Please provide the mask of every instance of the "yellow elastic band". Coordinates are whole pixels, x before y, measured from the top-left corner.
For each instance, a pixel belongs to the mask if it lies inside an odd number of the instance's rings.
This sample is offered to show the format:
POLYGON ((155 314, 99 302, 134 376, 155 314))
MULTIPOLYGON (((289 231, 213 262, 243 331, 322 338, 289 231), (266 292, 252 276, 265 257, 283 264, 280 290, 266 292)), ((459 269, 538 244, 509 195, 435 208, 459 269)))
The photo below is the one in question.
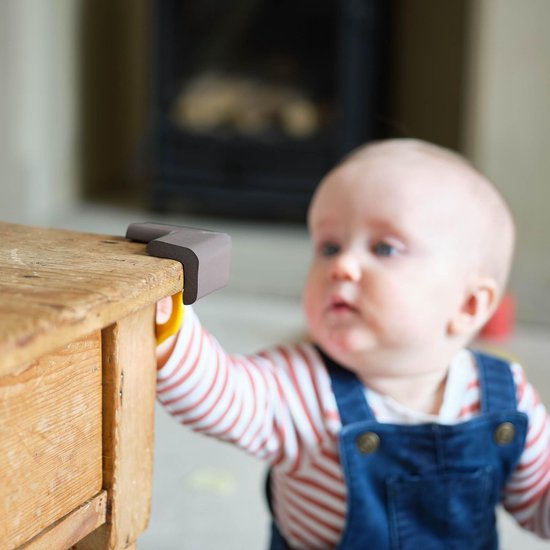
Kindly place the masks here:
POLYGON ((182 290, 172 296, 172 309, 170 317, 164 324, 156 324, 155 328, 157 345, 159 345, 171 336, 177 333, 181 326, 184 315, 184 308, 182 290))

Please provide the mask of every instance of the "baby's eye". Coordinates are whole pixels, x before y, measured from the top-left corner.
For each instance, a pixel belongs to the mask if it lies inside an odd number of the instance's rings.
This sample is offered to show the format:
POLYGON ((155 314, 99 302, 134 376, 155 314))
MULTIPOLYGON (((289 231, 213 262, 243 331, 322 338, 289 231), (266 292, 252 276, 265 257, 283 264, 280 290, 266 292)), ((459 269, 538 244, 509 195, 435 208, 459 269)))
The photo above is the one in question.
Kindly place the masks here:
POLYGON ((390 257, 395 255, 399 253, 399 249, 395 246, 383 241, 382 241, 375 244, 372 248, 373 253, 378 256, 385 257, 390 257))
POLYGON ((339 253, 340 249, 339 245, 335 243, 324 243, 320 245, 319 249, 321 256, 326 257, 330 257, 335 255, 339 253))

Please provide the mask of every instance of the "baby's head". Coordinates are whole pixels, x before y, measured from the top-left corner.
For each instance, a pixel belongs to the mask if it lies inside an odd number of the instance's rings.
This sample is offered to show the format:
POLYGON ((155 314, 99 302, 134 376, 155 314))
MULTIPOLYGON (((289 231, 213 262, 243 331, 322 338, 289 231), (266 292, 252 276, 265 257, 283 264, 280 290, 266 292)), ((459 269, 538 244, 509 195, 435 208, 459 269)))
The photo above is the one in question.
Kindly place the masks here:
POLYGON ((351 153, 323 179, 315 193, 308 214, 308 222, 315 250, 304 296, 306 314, 313 337, 328 353, 345 362, 348 354, 375 353, 388 355, 426 350, 431 346, 434 351, 458 349, 467 343, 486 322, 495 308, 506 284, 514 246, 514 225, 506 204, 492 184, 459 155, 437 146, 416 140, 396 139, 367 144, 351 153))

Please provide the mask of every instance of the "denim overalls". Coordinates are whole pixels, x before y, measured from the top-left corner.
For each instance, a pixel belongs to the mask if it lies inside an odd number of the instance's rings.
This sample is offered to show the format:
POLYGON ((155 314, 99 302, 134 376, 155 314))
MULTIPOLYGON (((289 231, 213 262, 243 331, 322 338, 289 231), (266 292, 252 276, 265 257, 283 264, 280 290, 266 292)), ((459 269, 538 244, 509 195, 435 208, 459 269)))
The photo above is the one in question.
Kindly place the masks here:
MULTIPOLYGON (((342 423, 340 438, 340 455, 348 493, 348 515, 339 550, 385 549, 414 550, 492 550, 498 548, 495 508, 501 499, 501 492, 518 462, 525 443, 527 428, 527 416, 517 411, 515 386, 509 365, 503 360, 475 352, 480 375, 481 414, 473 419, 454 425, 425 424, 417 425, 397 425, 376 422, 365 398, 364 387, 354 374, 340 367, 329 358, 322 354, 329 371, 342 423)), ((274 524, 271 550, 283 550, 289 548, 274 524)))

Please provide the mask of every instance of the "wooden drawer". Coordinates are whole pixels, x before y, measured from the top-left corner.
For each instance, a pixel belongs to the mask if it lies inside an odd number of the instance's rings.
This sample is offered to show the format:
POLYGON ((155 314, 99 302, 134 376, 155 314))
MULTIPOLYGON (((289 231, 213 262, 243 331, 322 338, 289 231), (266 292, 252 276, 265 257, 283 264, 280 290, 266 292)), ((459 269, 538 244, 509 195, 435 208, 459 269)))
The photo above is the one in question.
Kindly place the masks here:
POLYGON ((101 343, 100 332, 95 332, 33 362, 20 374, 0 378, 0 440, 6 452, 0 453, 0 469, 3 480, 1 510, 3 532, 0 533, 0 540, 9 541, 12 546, 21 545, 101 491, 102 485, 102 437, 101 426, 102 404, 101 369, 101 343))

